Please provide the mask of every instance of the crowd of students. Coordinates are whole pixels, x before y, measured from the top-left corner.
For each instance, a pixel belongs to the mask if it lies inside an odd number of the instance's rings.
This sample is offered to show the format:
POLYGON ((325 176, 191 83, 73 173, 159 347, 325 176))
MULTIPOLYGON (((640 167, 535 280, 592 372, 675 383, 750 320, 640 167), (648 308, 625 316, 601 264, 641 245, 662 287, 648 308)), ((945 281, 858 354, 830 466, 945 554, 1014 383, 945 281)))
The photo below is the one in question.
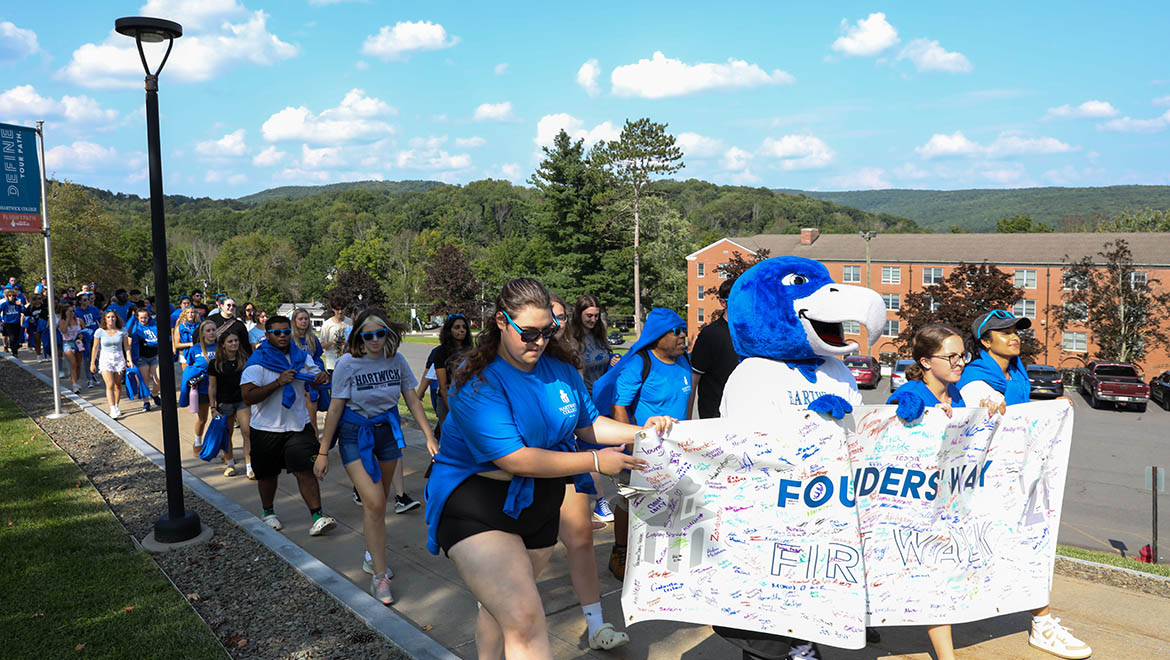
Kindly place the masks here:
MULTIPOLYGON (((537 580, 558 540, 566 547, 572 585, 580 603, 591 649, 614 649, 630 640, 602 615, 592 532, 613 520, 615 537, 608 568, 620 580, 624 578, 628 521, 624 498, 610 494, 643 462, 626 451, 642 428, 665 433, 675 421, 728 414, 723 386, 739 364, 724 311, 734 283, 726 280, 717 293, 722 308, 689 347, 687 323, 670 309, 651 309, 640 336, 620 359, 608 346, 601 304, 595 296, 582 296, 571 307, 535 279, 517 278, 505 284, 476 340, 465 314, 448 315, 419 380, 399 351, 406 328, 376 308, 353 310, 347 300, 331 298, 332 315, 316 334, 307 309, 274 316, 221 293, 210 310, 199 291, 183 297, 164 326, 171 328, 174 356, 159 356, 153 301, 120 289, 105 306, 91 286, 65 290, 57 307, 59 340, 74 393, 102 378, 112 417, 118 417, 122 383, 131 369, 149 391, 143 410, 158 402, 157 361, 172 358, 182 368, 180 404, 194 413, 194 450, 199 453, 209 414, 222 416, 230 437, 223 456, 225 477, 237 474, 230 434, 240 428, 247 477, 256 480, 265 523, 281 530, 273 502, 280 472, 292 473, 311 518, 310 535, 326 534, 337 523, 323 512, 319 483, 329 472, 329 453, 336 447, 357 503, 364 507, 362 568, 371 576, 370 593, 385 604, 393 603, 385 517, 392 492, 398 514, 420 506, 402 487, 404 435, 399 410, 400 398, 422 431, 432 462, 426 476, 427 549, 447 555, 480 603, 475 635, 480 658, 551 656, 537 580), (421 400, 428 395, 438 422, 432 429, 421 400)), ((920 330, 912 340, 908 381, 888 399, 909 422, 929 405, 946 411, 976 402, 996 414, 1029 398, 1029 383, 1019 359, 1019 329, 1028 328, 1029 320, 995 309, 972 322, 974 359, 957 330, 936 324, 920 330)), ((45 353, 44 313, 11 279, 0 304, 6 347, 15 354, 22 341, 45 353)), ((1091 651, 1044 608, 1034 611, 1030 644, 1062 657, 1086 658, 1091 651)), ((932 626, 927 633, 940 660, 954 657, 949 626, 932 626)), ((790 658, 821 658, 817 646, 791 639, 790 658)), ((850 398, 861 403, 854 384, 850 398)))

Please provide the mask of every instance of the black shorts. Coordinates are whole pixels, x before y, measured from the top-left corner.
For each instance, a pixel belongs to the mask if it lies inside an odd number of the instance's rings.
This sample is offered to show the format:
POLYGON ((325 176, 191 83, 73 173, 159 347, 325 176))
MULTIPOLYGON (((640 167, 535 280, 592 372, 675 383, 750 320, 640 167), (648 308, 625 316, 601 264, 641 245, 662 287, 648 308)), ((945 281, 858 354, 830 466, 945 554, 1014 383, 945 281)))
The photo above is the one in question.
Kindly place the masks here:
POLYGON ((292 432, 272 432, 254 428, 250 428, 252 469, 258 479, 268 479, 278 477, 282 469, 290 473, 311 471, 319 449, 319 442, 311 425, 307 425, 303 430, 292 432))
POLYGON ((436 532, 437 539, 445 554, 458 542, 481 532, 496 530, 520 536, 528 550, 554 546, 558 541, 559 514, 565 491, 564 478, 535 478, 533 503, 515 519, 502 512, 510 482, 472 475, 456 488, 446 501, 436 532))
POLYGON ((12 340, 19 340, 22 329, 22 325, 18 322, 14 323, 3 323, 3 335, 12 340))

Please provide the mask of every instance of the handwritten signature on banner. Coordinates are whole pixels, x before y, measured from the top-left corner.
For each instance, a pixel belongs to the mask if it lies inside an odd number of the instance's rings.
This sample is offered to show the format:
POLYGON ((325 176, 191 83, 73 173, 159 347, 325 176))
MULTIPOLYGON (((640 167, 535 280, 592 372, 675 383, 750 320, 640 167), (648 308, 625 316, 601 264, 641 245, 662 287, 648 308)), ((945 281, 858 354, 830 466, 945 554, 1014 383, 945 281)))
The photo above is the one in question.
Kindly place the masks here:
POLYGON ((1046 604, 1073 419, 1066 401, 1013 406, 1005 416, 990 421, 983 409, 957 410, 952 418, 931 409, 919 423, 907 425, 893 417, 892 407, 861 407, 845 424, 805 412, 777 422, 771 430, 746 427, 728 419, 677 423, 667 438, 641 438, 634 451, 650 464, 632 483, 652 490, 631 500, 631 539, 622 603, 629 621, 666 619, 791 635, 845 648, 862 648, 867 619, 876 625, 956 623, 1046 604))

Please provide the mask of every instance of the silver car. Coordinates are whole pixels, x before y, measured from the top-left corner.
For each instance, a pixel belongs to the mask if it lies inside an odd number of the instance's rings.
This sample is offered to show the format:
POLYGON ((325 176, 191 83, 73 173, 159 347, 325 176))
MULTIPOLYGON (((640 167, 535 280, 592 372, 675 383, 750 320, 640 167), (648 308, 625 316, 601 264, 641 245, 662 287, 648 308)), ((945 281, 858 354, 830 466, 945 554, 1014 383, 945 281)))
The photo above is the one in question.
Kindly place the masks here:
POLYGON ((913 360, 898 360, 895 364, 892 371, 890 381, 890 392, 894 391, 906 382, 905 372, 908 366, 915 364, 913 360))

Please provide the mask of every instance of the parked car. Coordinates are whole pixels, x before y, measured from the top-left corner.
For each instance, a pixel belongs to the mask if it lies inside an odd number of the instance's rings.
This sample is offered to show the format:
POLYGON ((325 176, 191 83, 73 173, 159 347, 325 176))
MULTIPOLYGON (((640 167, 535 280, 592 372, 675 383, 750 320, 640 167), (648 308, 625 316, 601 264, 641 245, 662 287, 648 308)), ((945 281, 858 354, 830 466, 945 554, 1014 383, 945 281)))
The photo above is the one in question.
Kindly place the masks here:
POLYGON ((847 356, 843 361, 853 375, 859 387, 864 386, 871 388, 876 388, 881 379, 880 366, 875 358, 868 356, 847 356))
POLYGON ((1151 380, 1149 384, 1149 388, 1150 392, 1149 397, 1164 409, 1170 411, 1170 370, 1163 372, 1161 375, 1151 380))
POLYGON ((1046 395, 1057 397, 1063 396, 1064 390, 1060 372, 1050 365, 1031 365, 1026 367, 1031 385, 1031 396, 1046 395))
POLYGON ((891 375, 890 382, 890 392, 894 391, 906 382, 905 372, 906 368, 916 363, 912 360, 898 360, 894 365, 891 375))
POLYGON ((1080 371, 1080 391, 1088 396, 1092 407, 1099 408, 1108 402, 1133 407, 1140 413, 1146 410, 1150 389, 1148 385, 1141 380, 1137 369, 1133 364, 1101 361, 1093 361, 1080 371))
POLYGON ((624 338, 620 330, 615 329, 615 330, 610 331, 607 337, 607 342, 611 345, 618 346, 624 343, 624 338))

